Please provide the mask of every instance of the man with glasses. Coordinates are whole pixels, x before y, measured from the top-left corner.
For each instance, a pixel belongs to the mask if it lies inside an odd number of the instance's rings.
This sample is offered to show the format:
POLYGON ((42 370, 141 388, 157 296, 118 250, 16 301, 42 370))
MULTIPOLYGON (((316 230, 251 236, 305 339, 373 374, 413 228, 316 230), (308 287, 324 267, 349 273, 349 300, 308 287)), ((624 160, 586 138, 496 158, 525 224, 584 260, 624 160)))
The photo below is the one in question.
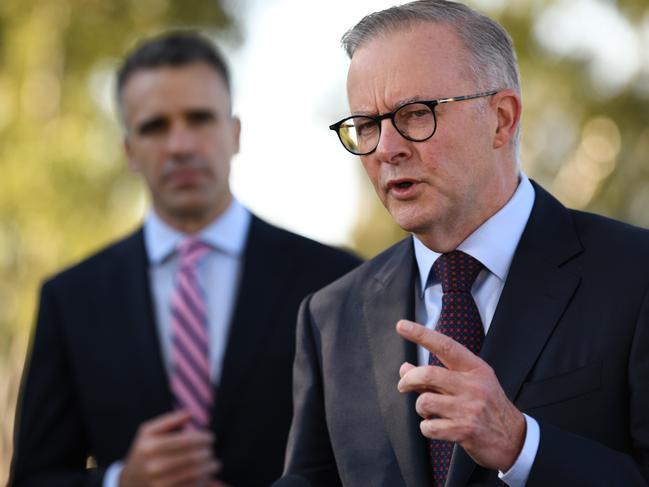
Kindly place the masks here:
POLYGON ((230 163, 239 146, 240 122, 232 113, 229 71, 224 59, 209 39, 190 32, 177 32, 145 40, 125 60, 117 76, 117 103, 124 126, 124 143, 129 164, 145 181, 154 205, 143 226, 131 235, 48 281, 43 288, 38 319, 18 410, 11 486, 194 487, 266 487, 280 475, 291 416, 291 374, 298 306, 303 297, 339 277, 359 263, 355 257, 268 224, 252 214, 232 196, 229 184, 230 163))
POLYGON ((304 301, 300 311, 294 379, 295 414, 289 439, 284 485, 346 486, 509 486, 645 485, 649 477, 649 232, 594 215, 569 210, 524 175, 519 166, 519 124, 522 107, 516 60, 510 37, 499 24, 461 4, 442 0, 424 0, 370 14, 344 35, 342 43, 351 59, 346 87, 352 115, 331 126, 348 152, 358 155, 383 205, 411 236, 304 301))

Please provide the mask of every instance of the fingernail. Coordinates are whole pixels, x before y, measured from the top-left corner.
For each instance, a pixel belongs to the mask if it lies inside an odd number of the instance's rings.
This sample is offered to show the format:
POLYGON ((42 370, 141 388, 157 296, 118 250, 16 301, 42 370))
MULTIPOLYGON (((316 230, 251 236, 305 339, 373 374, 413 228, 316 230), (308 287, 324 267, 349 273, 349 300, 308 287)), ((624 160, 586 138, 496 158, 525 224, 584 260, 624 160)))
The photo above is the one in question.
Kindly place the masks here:
POLYGON ((404 331, 411 331, 413 327, 412 323, 409 321, 405 320, 401 320, 399 323, 399 328, 404 331))

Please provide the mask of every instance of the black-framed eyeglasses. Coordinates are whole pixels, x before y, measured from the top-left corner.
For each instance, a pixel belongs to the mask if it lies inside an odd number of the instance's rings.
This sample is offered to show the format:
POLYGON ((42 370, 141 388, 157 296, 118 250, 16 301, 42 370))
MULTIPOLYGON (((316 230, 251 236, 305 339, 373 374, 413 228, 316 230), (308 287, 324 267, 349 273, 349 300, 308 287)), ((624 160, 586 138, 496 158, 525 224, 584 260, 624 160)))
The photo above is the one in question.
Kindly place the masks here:
POLYGON ((329 126, 330 129, 336 132, 344 148, 355 155, 368 155, 375 151, 379 142, 381 131, 381 122, 385 119, 390 119, 394 127, 405 139, 416 142, 421 142, 430 138, 435 134, 437 126, 435 107, 441 104, 495 95, 499 90, 494 90, 475 94, 432 100, 410 102, 403 105, 391 112, 376 116, 358 115, 351 116, 329 126))

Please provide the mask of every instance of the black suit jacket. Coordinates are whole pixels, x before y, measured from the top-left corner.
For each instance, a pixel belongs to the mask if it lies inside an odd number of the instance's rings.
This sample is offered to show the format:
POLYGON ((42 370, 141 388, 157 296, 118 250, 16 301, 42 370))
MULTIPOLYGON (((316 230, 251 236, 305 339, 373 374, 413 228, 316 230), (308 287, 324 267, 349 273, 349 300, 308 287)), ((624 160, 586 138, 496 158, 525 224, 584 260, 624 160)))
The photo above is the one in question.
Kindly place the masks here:
MULTIPOLYGON (((172 410, 172 400, 155 325, 143 234, 141 230, 44 284, 29 363, 24 376, 17 417, 15 450, 10 486, 79 486, 100 485, 107 465, 124 458, 141 422, 172 410), (88 455, 94 456, 99 468, 84 471, 88 455)), ((224 359, 221 379, 216 391, 212 425, 217 439, 216 454, 223 463, 222 478, 232 486, 267 486, 280 475, 291 414, 291 369, 294 352, 295 324, 299 303, 305 296, 352 269, 359 261, 343 252, 281 230, 253 217, 243 261, 243 272, 224 359)))
MULTIPOLYGON (((538 420, 541 432, 539 449, 528 479, 528 486, 644 486, 649 478, 649 232, 601 217, 567 209, 536 185, 536 197, 532 213, 514 256, 509 273, 480 355, 493 367, 507 396, 523 411, 538 420)), ((394 329, 399 318, 414 318, 414 284, 417 273, 411 239, 405 240, 304 301, 300 311, 294 380, 295 414, 289 439, 286 473, 308 480, 313 486, 417 487, 431 485, 427 445, 419 429, 419 418, 415 411, 416 394, 403 395, 396 390, 399 366, 405 361, 417 363, 416 347, 402 339, 394 329)), ((495 471, 483 470, 456 444, 446 486, 503 486, 495 471)))

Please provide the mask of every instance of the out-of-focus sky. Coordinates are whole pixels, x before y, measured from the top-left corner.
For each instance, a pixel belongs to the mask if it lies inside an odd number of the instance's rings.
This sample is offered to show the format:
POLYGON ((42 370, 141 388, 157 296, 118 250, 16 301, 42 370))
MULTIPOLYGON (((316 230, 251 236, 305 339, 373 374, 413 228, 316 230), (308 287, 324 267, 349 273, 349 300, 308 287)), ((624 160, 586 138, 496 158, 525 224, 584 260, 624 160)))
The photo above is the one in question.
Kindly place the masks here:
MULTIPOLYGON (((233 188, 238 197, 257 213, 273 222, 320 240, 337 244, 345 243, 358 216, 363 174, 359 160, 346 153, 328 125, 348 114, 345 92, 345 80, 348 62, 339 42, 342 34, 366 14, 399 3, 392 0, 329 0, 325 2, 306 2, 299 0, 229 0, 224 3, 240 27, 243 43, 235 48, 226 43, 225 48, 233 68, 235 112, 241 116, 243 125, 241 152, 234 161, 232 179, 233 188)), ((645 19, 644 40, 633 34, 627 21, 609 0, 561 0, 538 16, 533 35, 541 45, 557 55, 581 59, 588 63, 592 75, 603 96, 614 96, 641 68, 649 73, 649 19, 645 19)), ((470 4, 485 13, 494 14, 511 3, 504 0, 475 0, 470 4)), ((541 4, 530 0, 516 0, 521 8, 534 8, 541 4)))
POLYGON ((239 50, 229 52, 233 64, 234 106, 242 121, 242 150, 233 163, 232 183, 235 194, 257 213, 280 225, 317 239, 338 244, 345 242, 357 215, 362 174, 359 161, 345 151, 328 125, 347 115, 345 83, 348 60, 340 45, 340 36, 368 12, 395 4, 389 0, 307 2, 296 0, 248 0, 243 7, 241 2, 231 1, 228 7, 242 31, 243 43, 239 50))

